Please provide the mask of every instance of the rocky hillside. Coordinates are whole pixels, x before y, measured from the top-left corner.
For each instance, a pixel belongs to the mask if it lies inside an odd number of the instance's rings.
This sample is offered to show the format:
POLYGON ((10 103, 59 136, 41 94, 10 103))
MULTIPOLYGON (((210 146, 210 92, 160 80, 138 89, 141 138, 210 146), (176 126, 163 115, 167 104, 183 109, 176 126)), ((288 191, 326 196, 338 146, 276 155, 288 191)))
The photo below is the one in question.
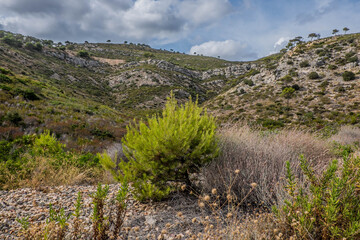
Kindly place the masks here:
POLYGON ((71 147, 86 148, 91 151, 98 151, 105 144, 120 140, 130 119, 159 111, 171 89, 180 101, 185 101, 189 96, 196 97, 216 115, 220 121, 247 121, 261 125, 266 128, 274 128, 289 125, 304 125, 321 128, 333 123, 340 124, 348 123, 355 124, 360 123, 359 70, 358 62, 360 34, 352 34, 323 39, 298 44, 294 49, 251 62, 232 62, 210 57, 189 55, 172 51, 152 49, 149 45, 128 43, 121 44, 103 43, 55 43, 50 40, 42 40, 8 32, 0 31, 0 122, 0 137, 4 139, 49 128, 71 147))
MULTIPOLYGON (((268 128, 280 127, 288 124, 295 125, 306 125, 312 127, 322 128, 330 124, 360 124, 360 68, 359 64, 360 50, 360 33, 333 37, 300 44, 294 48, 282 54, 269 57, 251 64, 248 71, 244 74, 229 74, 229 67, 219 72, 219 76, 233 76, 238 83, 233 87, 207 102, 206 105, 218 115, 224 121, 235 121, 243 119, 260 124, 268 128)), ((237 64, 237 69, 241 66, 248 67, 248 63, 237 64)))

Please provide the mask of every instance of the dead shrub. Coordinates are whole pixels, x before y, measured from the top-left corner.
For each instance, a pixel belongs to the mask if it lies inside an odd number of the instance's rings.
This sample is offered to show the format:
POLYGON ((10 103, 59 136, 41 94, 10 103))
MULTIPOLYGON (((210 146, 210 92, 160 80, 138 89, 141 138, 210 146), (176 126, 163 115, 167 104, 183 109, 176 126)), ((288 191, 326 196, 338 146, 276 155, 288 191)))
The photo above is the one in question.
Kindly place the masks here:
POLYGON ((244 198, 251 188, 249 184, 255 182, 259 186, 245 200, 247 204, 254 204, 258 206, 260 203, 266 206, 269 206, 282 200, 284 192, 278 187, 285 175, 285 162, 289 160, 296 176, 300 177, 301 173, 298 162, 299 155, 302 154, 313 163, 319 172, 323 169, 332 156, 325 141, 316 138, 308 132, 293 130, 284 130, 278 133, 272 133, 266 134, 263 132, 251 130, 247 125, 240 127, 225 127, 219 131, 220 145, 221 152, 219 157, 208 166, 202 169, 202 186, 206 192, 211 191, 212 188, 216 188, 221 194, 226 194, 231 180, 235 178, 234 170, 237 169, 240 171, 237 177, 237 181, 233 183, 232 190, 235 195, 240 199, 244 198))
POLYGON ((338 132, 337 134, 333 135, 330 139, 330 141, 334 141, 343 145, 354 144, 359 144, 360 142, 360 128, 353 126, 348 126, 350 125, 346 126, 342 126, 338 132))

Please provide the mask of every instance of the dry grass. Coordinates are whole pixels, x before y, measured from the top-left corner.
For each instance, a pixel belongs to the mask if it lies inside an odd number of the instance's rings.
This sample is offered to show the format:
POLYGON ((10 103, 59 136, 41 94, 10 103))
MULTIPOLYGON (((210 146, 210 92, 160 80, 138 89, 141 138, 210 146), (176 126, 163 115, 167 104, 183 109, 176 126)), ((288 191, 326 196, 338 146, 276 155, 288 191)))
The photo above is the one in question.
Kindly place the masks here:
POLYGON ((342 126, 338 132, 338 133, 331 137, 330 140, 333 141, 334 141, 343 145, 352 144, 359 144, 360 142, 360 128, 353 126, 342 126))
POLYGON ((254 204, 258 206, 262 204, 269 206, 278 202, 282 199, 283 192, 279 186, 284 176, 285 168, 285 162, 289 160, 296 175, 300 178, 299 157, 300 154, 304 154, 306 158, 314 164, 320 172, 332 157, 329 150, 328 144, 324 141, 316 138, 308 132, 292 130, 285 130, 276 134, 272 133, 266 134, 262 132, 252 130, 247 126, 240 127, 226 127, 220 130, 220 144, 221 152, 218 159, 202 170, 202 180, 205 191, 211 191, 212 188, 216 188, 221 194, 226 194, 229 184, 235 177, 234 169, 238 169, 240 171, 236 181, 233 185, 232 191, 239 199, 243 199, 251 188, 250 183, 256 182, 258 185, 257 189, 251 193, 246 200, 246 204, 254 204))
POLYGON ((105 171, 101 168, 86 168, 74 166, 75 165, 65 163, 59 167, 54 164, 54 160, 49 157, 37 156, 26 164, 23 169, 15 174, 8 172, 1 173, 9 179, 2 189, 8 189, 28 187, 33 187, 35 188, 45 186, 75 185, 86 184, 95 184, 99 182, 108 183, 113 183, 114 181, 112 177, 105 171))

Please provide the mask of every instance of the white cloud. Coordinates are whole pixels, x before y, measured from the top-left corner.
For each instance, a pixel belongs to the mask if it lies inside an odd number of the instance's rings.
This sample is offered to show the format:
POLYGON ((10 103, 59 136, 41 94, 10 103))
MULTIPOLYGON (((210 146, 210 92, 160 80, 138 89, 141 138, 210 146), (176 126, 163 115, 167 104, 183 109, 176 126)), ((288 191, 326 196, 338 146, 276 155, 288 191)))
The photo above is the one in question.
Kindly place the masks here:
POLYGON ((179 2, 179 11, 181 15, 189 20, 188 23, 194 25, 198 25, 205 24, 210 22, 214 19, 218 19, 231 12, 231 5, 228 0, 185 0, 179 2))
POLYGON ((48 0, 33 0, 30 4, 29 0, 0 0, 0 14, 3 18, 0 23, 5 29, 12 31, 30 35, 37 34, 38 37, 43 37, 56 38, 59 40, 67 40, 76 41, 79 39, 86 39, 92 41, 101 41, 105 39, 118 38, 122 40, 142 41, 160 40, 166 42, 175 42, 197 28, 213 24, 231 12, 231 3, 227 0, 75 0, 50 1, 48 0), (36 27, 27 26, 30 18, 35 23, 42 21, 47 22, 36 27), (45 24, 45 28, 40 28, 45 24), (33 31, 35 27, 37 31, 33 31))
POLYGON ((206 56, 210 56, 217 57, 219 56, 224 59, 231 60, 240 60, 253 59, 257 56, 246 43, 242 43, 237 41, 231 40, 226 40, 224 41, 210 41, 191 47, 190 54, 194 54, 196 51, 196 54, 202 54, 206 56))
POLYGON ((276 43, 275 41, 274 48, 275 52, 280 50, 285 47, 285 46, 287 43, 291 38, 289 37, 280 37, 276 43))

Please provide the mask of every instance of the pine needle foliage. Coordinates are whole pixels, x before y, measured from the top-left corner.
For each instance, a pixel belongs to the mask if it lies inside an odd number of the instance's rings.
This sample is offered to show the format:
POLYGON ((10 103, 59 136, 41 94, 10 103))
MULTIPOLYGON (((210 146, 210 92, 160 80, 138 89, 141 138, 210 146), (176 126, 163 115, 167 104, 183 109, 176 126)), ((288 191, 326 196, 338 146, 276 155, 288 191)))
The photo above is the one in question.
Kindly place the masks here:
POLYGON ((286 236, 293 236, 293 239, 360 239, 360 164, 360 157, 350 157, 345 151, 343 159, 343 163, 339 166, 338 160, 333 160, 329 165, 326 171, 323 172, 322 176, 317 176, 314 171, 303 156, 301 156, 301 168, 307 180, 308 189, 300 187, 290 168, 289 161, 287 164, 287 182, 286 189, 290 197, 280 209, 274 207, 274 211, 280 224, 286 236))
POLYGON ((190 174, 198 172, 202 166, 208 163, 218 155, 218 147, 215 132, 216 129, 215 118, 209 115, 206 110, 199 106, 197 101, 193 102, 190 98, 183 106, 178 104, 172 92, 163 110, 161 115, 155 115, 151 117, 147 117, 146 121, 134 122, 127 127, 127 133, 123 139, 124 153, 128 160, 127 162, 121 161, 117 167, 106 154, 100 155, 101 162, 106 168, 111 170, 116 179, 121 182, 125 179, 132 182, 134 189, 133 194, 139 201, 150 200, 160 200, 168 195, 172 191, 168 184, 170 182, 182 182, 191 185, 190 174))

